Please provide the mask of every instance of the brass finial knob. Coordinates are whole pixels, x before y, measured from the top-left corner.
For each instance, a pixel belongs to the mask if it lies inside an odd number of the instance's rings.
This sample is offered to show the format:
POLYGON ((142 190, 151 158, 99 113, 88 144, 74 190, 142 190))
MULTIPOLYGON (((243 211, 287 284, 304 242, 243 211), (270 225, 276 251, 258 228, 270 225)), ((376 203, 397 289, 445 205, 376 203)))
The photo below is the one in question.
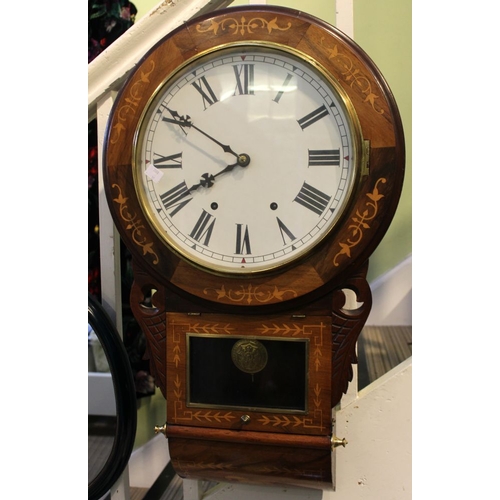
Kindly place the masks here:
POLYGON ((156 435, 160 433, 164 434, 165 437, 167 437, 167 425, 166 423, 162 426, 155 426, 154 430, 156 435))
POLYGON ((345 447, 348 443, 345 438, 343 438, 341 439, 336 436, 332 436, 331 441, 331 446, 332 450, 340 446, 341 446, 345 447))

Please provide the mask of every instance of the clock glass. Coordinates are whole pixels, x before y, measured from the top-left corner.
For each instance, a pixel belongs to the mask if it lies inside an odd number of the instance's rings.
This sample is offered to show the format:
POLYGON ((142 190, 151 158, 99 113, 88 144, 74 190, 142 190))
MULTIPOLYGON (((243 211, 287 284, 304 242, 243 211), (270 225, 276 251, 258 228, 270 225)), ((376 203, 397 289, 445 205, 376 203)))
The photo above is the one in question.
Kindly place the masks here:
POLYGON ((251 408, 263 411, 275 411, 305 413, 307 409, 307 395, 308 339, 281 339, 259 337, 259 339, 236 338, 227 336, 188 334, 188 394, 187 405, 200 407, 251 408))
POLYGON ((335 80, 322 68, 294 50, 268 44, 247 43, 240 46, 214 49, 190 60, 158 88, 142 115, 134 141, 134 181, 140 202, 157 234, 178 254, 192 263, 212 272, 234 274, 267 272, 299 260, 332 232, 349 205, 359 180, 362 160, 360 126, 350 101, 335 80))

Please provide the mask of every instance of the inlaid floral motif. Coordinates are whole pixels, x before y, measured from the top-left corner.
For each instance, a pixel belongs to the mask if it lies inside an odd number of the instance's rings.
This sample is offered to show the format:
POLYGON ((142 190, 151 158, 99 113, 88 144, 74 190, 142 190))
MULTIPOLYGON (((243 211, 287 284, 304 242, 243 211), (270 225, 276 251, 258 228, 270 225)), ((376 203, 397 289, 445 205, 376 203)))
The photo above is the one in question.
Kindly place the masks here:
POLYGON ((225 17, 222 21, 218 22, 212 19, 207 28, 200 24, 197 25, 197 32, 204 33, 211 31, 215 35, 231 30, 233 35, 243 35, 247 33, 250 34, 260 30, 266 30, 269 35, 273 30, 286 31, 292 27, 290 22, 285 26, 279 26, 278 21, 276 17, 270 21, 260 17, 255 17, 248 20, 243 16, 239 20, 233 17, 225 17))
POLYGON ((365 211, 356 210, 356 216, 351 219, 351 224, 347 227, 350 231, 350 237, 345 241, 339 243, 341 249, 335 256, 333 260, 334 266, 338 267, 340 259, 344 256, 351 257, 351 249, 358 245, 362 240, 365 233, 364 232, 371 229, 370 222, 375 218, 378 212, 379 206, 378 202, 385 196, 380 193, 378 187, 380 183, 387 183, 385 178, 378 179, 372 192, 365 194, 369 201, 365 202, 365 211))
POLYGON ((123 221, 127 223, 126 230, 131 232, 132 239, 135 244, 142 248, 143 256, 149 254, 154 257, 152 263, 156 265, 159 261, 159 257, 154 250, 153 245, 142 232, 145 227, 142 220, 134 213, 130 212, 127 204, 128 198, 123 195, 120 186, 115 183, 111 186, 118 191, 118 196, 112 200, 119 205, 119 214, 123 221))

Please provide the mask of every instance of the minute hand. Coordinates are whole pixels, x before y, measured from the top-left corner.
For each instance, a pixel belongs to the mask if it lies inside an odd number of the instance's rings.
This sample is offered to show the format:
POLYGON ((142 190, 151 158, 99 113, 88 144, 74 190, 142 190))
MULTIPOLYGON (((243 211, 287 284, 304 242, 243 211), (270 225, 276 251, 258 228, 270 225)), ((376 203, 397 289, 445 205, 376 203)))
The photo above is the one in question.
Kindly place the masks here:
POLYGON ((220 142, 196 126, 191 122, 189 116, 187 117, 180 116, 176 111, 168 109, 174 118, 175 119, 171 119, 166 117, 162 117, 162 120, 171 123, 176 124, 182 127, 190 127, 195 129, 199 132, 204 135, 211 140, 221 147, 223 151, 231 154, 237 158, 239 155, 233 151, 229 145, 225 145, 220 142))

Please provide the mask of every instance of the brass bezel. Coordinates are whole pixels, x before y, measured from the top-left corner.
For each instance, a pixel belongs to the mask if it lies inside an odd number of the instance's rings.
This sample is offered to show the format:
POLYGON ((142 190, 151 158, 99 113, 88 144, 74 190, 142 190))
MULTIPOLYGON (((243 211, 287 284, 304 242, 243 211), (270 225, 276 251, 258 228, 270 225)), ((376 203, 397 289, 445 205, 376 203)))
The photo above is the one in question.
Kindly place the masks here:
POLYGON ((298 414, 304 415, 308 413, 309 409, 308 401, 309 395, 309 369, 310 339, 304 338, 293 338, 261 336, 232 335, 200 334, 185 332, 186 346, 186 407, 195 408, 204 408, 231 409, 249 412, 256 412, 298 414), (190 402, 191 397, 190 392, 190 344, 189 339, 192 337, 221 338, 229 338, 251 340, 266 340, 279 342, 283 341, 288 342, 305 342, 305 364, 304 368, 305 378, 305 392, 304 396, 305 410, 274 408, 244 406, 197 403, 190 402))
POLYGON ((190 58, 183 64, 170 73, 154 91, 142 111, 134 135, 132 149, 132 170, 135 190, 141 207, 147 218, 149 224, 155 233, 168 247, 175 254, 185 261, 201 270, 216 275, 236 278, 268 275, 295 265, 305 259, 315 251, 321 243, 332 236, 341 224, 352 205, 362 177, 368 173, 368 152, 364 146, 361 125, 354 106, 346 92, 332 74, 322 65, 309 55, 297 49, 273 42, 265 41, 246 40, 238 42, 217 45, 190 58), (151 207, 147 202, 147 196, 141 186, 140 169, 137 158, 139 145, 143 143, 145 123, 150 114, 151 107, 157 100, 162 90, 173 80, 177 78, 200 60, 220 52, 239 50, 244 47, 265 51, 269 50, 281 52, 298 59, 302 63, 310 66, 321 75, 334 91, 338 97, 350 129, 354 160, 348 191, 338 215, 329 223, 330 227, 316 242, 313 246, 306 249, 279 263, 272 263, 264 269, 229 269, 223 266, 209 263, 202 258, 188 254, 164 231, 154 215, 151 207))

